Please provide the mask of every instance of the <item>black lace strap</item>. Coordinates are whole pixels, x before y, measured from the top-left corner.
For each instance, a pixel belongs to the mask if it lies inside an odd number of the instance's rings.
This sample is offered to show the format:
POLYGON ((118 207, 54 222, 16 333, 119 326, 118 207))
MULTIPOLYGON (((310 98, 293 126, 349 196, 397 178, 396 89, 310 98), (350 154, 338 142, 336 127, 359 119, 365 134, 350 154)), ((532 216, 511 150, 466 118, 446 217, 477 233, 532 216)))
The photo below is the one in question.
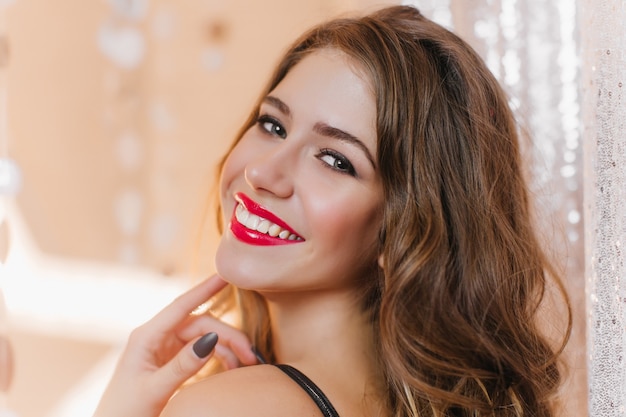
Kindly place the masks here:
POLYGON ((275 365, 302 387, 314 401, 325 417, 339 417, 337 412, 328 399, 317 385, 316 385, 304 374, 292 366, 284 364, 275 365))

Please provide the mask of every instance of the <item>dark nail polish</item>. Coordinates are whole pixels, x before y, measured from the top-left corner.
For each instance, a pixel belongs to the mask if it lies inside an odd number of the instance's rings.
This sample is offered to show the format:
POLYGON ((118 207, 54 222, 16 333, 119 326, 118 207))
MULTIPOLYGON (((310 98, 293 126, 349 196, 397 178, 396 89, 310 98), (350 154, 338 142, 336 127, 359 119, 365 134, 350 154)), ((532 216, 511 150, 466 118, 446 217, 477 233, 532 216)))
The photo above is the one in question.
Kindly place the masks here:
POLYGON ((204 358, 212 352, 216 345, 218 340, 218 335, 214 332, 206 334, 196 341, 193 346, 194 353, 200 358, 204 358))
POLYGON ((251 349, 254 354, 259 362, 259 363, 264 364, 268 363, 267 362, 264 357, 260 354, 255 347, 252 347, 251 349))

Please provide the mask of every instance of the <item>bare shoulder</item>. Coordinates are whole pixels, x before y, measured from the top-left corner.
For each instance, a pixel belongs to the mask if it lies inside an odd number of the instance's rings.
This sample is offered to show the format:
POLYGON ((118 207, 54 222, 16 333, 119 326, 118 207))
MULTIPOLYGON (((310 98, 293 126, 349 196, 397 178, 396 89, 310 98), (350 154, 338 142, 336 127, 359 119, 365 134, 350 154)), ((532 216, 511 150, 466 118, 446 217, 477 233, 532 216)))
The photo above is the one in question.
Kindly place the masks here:
POLYGON ((270 365, 259 365, 240 368, 217 374, 181 389, 170 401, 160 417, 235 417, 244 416, 271 417, 291 416, 316 417, 320 416, 320 411, 305 391, 294 382, 279 369, 270 365))

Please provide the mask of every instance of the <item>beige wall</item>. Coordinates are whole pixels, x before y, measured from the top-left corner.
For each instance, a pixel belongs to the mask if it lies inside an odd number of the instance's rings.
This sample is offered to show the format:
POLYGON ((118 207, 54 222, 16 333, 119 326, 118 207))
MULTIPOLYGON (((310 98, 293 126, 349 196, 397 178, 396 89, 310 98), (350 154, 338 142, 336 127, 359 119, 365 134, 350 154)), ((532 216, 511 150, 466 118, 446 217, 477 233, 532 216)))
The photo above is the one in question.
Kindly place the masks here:
MULTIPOLYGON (((18 0, 7 11, 11 51, 9 78, 10 153, 23 170, 24 186, 17 199, 38 244, 46 252, 64 256, 112 261, 136 262, 169 274, 187 272, 196 239, 200 215, 213 180, 216 163, 244 118, 280 51, 304 28, 325 17, 349 9, 375 6, 377 2, 326 0, 310 1, 276 0, 257 1, 245 0, 214 1, 180 0, 153 0, 144 18, 134 21, 115 20, 119 26, 141 29, 146 41, 146 56, 132 71, 119 68, 98 47, 97 32, 115 13, 108 1, 60 0, 50 1, 18 0), (224 61, 216 69, 208 63, 218 50, 224 61), (122 143, 126 145, 127 167, 117 152, 122 143), (141 158, 133 160, 133 149, 141 158)), ((204 269, 212 268, 211 241, 203 250, 204 269)))
MULTIPOLYGON (((140 320, 140 315, 119 317, 120 311, 153 310, 165 303, 178 287, 164 288, 160 274, 185 275, 191 266, 202 211, 214 178, 215 166, 249 109, 280 52, 301 30, 328 16, 351 9, 376 7, 383 2, 339 0, 296 1, 292 0, 151 0, 145 18, 128 22, 113 13, 110 0, 16 0, 5 12, 11 54, 8 70, 9 156, 16 160, 23 173, 23 187, 15 199, 29 235, 44 253, 54 255, 55 261, 5 268, 2 282, 9 309, 10 338, 15 350, 15 378, 9 394, 9 406, 22 417, 68 417, 68 406, 78 415, 88 415, 98 395, 124 337, 120 334, 140 320), (136 68, 123 70, 106 56, 98 46, 98 32, 107 23, 140 30, 146 40, 146 55, 136 68), (130 269, 105 269, 101 266, 125 262, 152 269, 156 277, 144 277, 130 269), (84 316, 67 318, 60 310, 51 318, 54 305, 82 307, 84 316), (106 294, 79 285, 88 279, 113 293, 106 294)), ((201 273, 211 271, 216 233, 210 221, 202 249, 201 273)), ((14 235, 10 239, 14 252, 22 238, 14 235)))

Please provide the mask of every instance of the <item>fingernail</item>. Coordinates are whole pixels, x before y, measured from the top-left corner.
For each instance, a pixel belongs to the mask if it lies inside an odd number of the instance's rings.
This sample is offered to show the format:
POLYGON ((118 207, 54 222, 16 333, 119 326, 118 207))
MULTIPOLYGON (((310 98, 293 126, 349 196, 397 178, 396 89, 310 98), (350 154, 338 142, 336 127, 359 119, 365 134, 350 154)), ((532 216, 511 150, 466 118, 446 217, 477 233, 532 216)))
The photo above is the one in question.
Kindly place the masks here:
POLYGON ((216 346, 218 340, 218 336, 216 332, 211 332, 206 334, 196 341, 193 345, 193 350, 196 355, 200 358, 204 358, 210 354, 216 346))
POLYGON ((254 354, 259 362, 259 363, 264 364, 268 363, 258 350, 254 347, 251 348, 251 349, 254 354))

